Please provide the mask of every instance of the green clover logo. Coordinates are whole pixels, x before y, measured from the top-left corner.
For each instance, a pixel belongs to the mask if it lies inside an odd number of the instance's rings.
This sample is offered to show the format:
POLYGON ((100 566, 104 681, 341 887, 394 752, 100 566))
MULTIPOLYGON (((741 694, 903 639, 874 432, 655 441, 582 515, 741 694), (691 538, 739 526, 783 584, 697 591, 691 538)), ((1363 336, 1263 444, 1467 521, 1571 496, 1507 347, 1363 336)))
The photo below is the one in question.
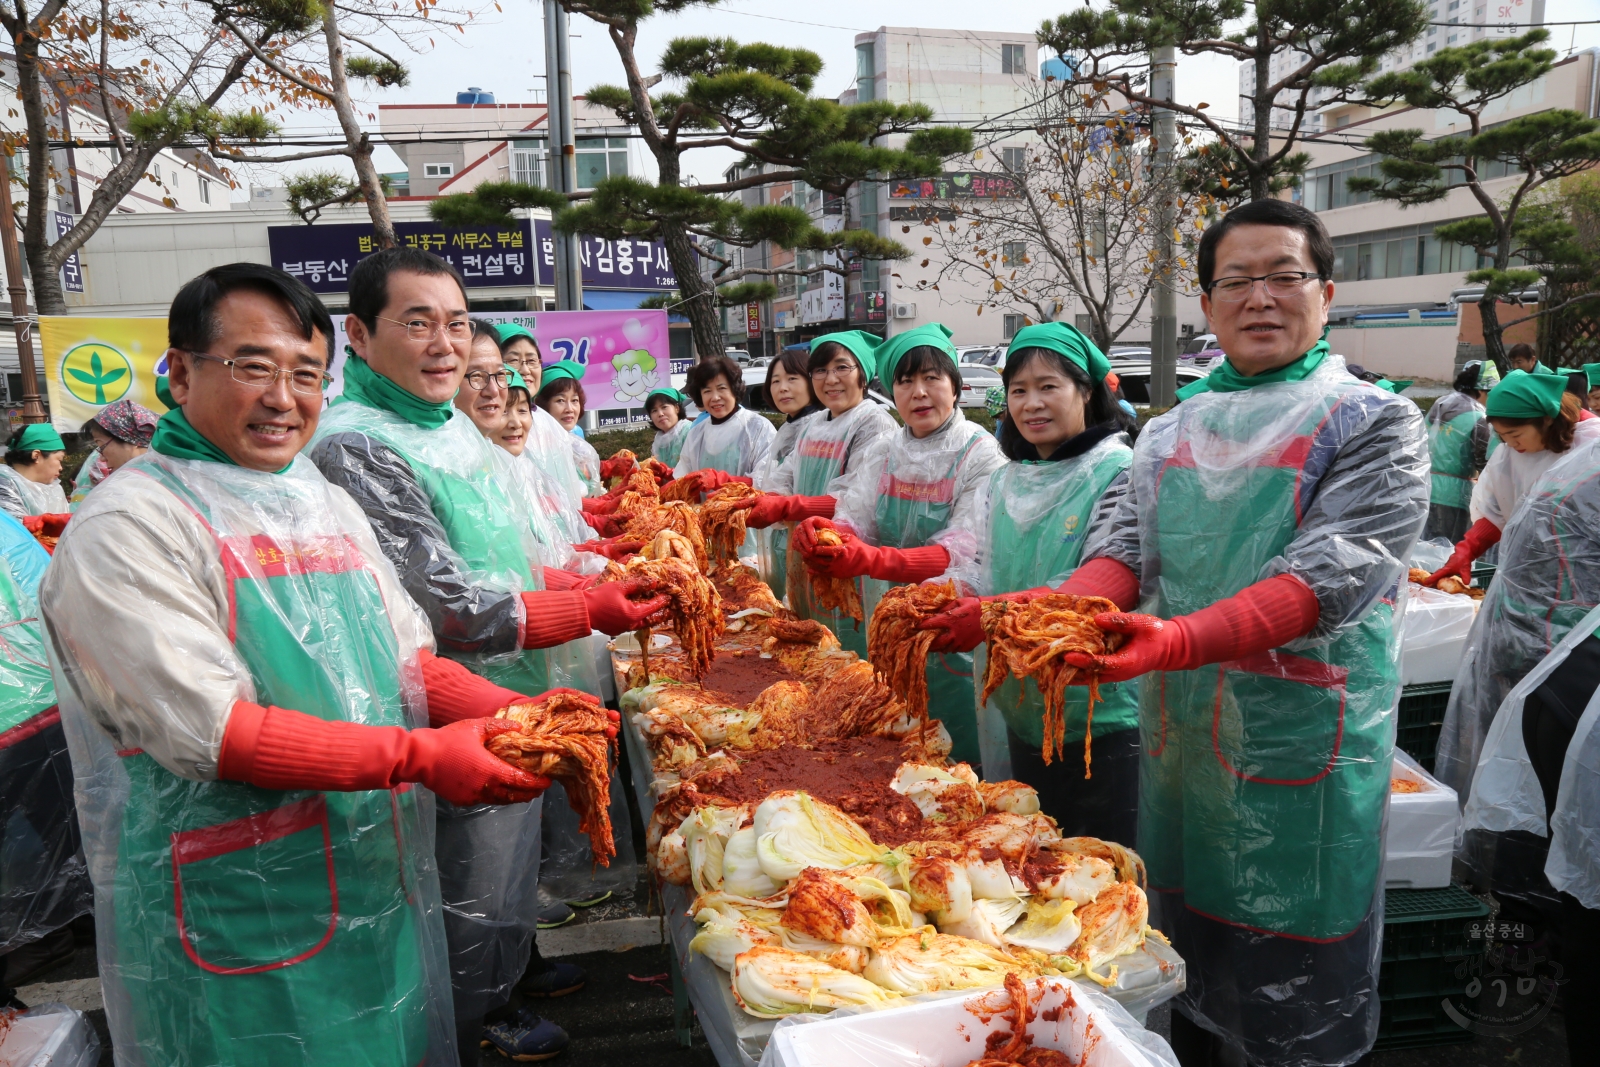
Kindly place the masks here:
POLYGON ((130 389, 133 379, 133 369, 128 359, 114 347, 100 342, 89 342, 74 347, 63 356, 61 366, 61 381, 71 395, 87 404, 103 406, 122 398, 130 389))

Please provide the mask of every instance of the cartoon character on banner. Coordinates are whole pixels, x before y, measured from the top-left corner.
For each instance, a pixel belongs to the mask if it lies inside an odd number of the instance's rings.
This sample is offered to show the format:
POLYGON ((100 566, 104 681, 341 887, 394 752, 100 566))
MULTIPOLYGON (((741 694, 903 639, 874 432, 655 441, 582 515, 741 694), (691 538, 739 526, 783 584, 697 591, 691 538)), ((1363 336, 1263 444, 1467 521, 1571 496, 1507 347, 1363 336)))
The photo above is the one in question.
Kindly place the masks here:
MULTIPOLYGON (((630 348, 612 357, 614 398, 617 403, 630 406, 640 405, 651 390, 665 385, 657 369, 658 362, 646 347, 656 339, 657 331, 653 325, 647 325, 636 318, 629 318, 622 325, 623 338, 630 348)), ((615 339, 606 338, 605 345, 608 350, 616 344, 615 339)))

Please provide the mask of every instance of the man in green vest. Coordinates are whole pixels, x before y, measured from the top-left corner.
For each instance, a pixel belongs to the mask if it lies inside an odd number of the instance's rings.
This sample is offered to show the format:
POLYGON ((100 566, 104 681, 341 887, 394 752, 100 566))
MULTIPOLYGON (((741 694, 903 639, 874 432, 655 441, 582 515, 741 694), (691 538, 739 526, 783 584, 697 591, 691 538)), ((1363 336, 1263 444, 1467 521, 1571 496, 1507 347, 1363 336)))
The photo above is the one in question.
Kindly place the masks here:
MULTIPOLYGON (((468 371, 471 337, 464 283, 447 261, 417 249, 395 248, 364 258, 352 273, 342 394, 323 417, 308 453, 327 479, 353 496, 409 595, 430 622, 441 654, 516 692, 540 692, 549 686, 548 649, 589 635, 595 629, 612 635, 635 629, 667 603, 662 596, 635 602, 645 583, 623 581, 585 588, 547 589, 533 525, 497 472, 497 449, 452 402, 468 371)), ((537 922, 540 804, 523 807, 440 806, 436 850, 445 905, 457 1025, 464 1054, 477 1049, 485 1014, 512 1010, 521 1040, 508 1054, 543 1057, 559 1051, 567 1039, 559 1027, 509 1004, 514 985, 535 996, 573 992, 585 982, 582 971, 570 964, 540 962, 533 944, 537 922)))
POLYGON ((1376 1039, 1383 890, 1380 879, 1398 684, 1396 620, 1410 553, 1427 516, 1429 459, 1422 414, 1415 403, 1351 377, 1323 339, 1333 294, 1331 242, 1318 217, 1297 204, 1263 199, 1234 209, 1203 235, 1198 255, 1203 307, 1227 357, 1208 377, 1179 391, 1181 405, 1152 421, 1136 442, 1129 493, 1120 501, 1111 536, 1065 587, 1075 593, 1103 592, 1119 604, 1137 586, 1142 614, 1103 613, 1096 623, 1129 639, 1115 654, 1070 657, 1105 683, 1141 678, 1141 775, 1138 849, 1148 865, 1153 924, 1168 933, 1188 965, 1188 986, 1173 1017, 1173 1045, 1185 1067, 1238 1060, 1268 1067, 1354 1063, 1376 1039))
POLYGON ((489 755, 484 742, 510 725, 491 716, 520 697, 432 654, 433 636, 356 505, 299 453, 317 427, 331 354, 332 326, 325 308, 303 283, 269 266, 234 264, 214 268, 182 287, 169 314, 170 388, 177 406, 160 421, 151 448, 91 494, 65 531, 38 594, 62 717, 74 763, 84 847, 95 884, 101 977, 118 1061, 177 1067, 360 1064, 394 1067, 457 1062, 438 879, 432 849, 434 796, 455 805, 526 803, 549 785, 489 755))

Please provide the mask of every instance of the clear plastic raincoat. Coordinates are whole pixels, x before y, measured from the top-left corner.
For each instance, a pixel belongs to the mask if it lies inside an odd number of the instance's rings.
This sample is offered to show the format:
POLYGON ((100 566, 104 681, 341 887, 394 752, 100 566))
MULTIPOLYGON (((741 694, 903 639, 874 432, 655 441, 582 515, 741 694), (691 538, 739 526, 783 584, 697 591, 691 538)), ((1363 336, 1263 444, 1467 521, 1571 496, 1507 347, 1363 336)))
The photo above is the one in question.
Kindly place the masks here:
POLYGON ((670 468, 675 468, 680 458, 683 447, 693 423, 688 419, 680 419, 670 431, 656 433, 651 446, 651 453, 653 457, 670 468))
MULTIPOLYGON (((542 408, 532 404, 527 444, 522 458, 538 471, 541 494, 547 516, 569 543, 576 545, 593 538, 595 533, 581 517, 581 503, 585 496, 585 487, 578 471, 571 443, 573 436, 542 408)), ((568 567, 571 561, 564 558, 559 561, 546 560, 547 565, 568 567)))
POLYGON ((408 600, 361 511, 302 457, 277 475, 151 453, 91 495, 64 534, 39 596, 78 788, 78 808, 95 887, 101 978, 118 1062, 152 1065, 419 1064, 456 1062, 438 881, 433 855, 433 796, 423 788, 328 793, 271 790, 216 779, 223 734, 235 701, 245 700, 361 724, 422 727, 428 720, 418 652, 433 643, 426 622, 408 600))
MULTIPOLYGON (((979 507, 979 491, 1005 460, 994 437, 978 425, 967 421, 957 407, 943 426, 919 440, 905 427, 877 436, 852 463, 852 469, 835 483, 837 504, 833 521, 871 545, 910 548, 940 545, 949 553, 953 569, 968 565, 977 552, 976 530, 985 522, 979 507)), ((952 759, 977 764, 980 760, 976 716, 972 653, 932 653, 928 660, 929 715, 943 721, 953 740, 952 759)), ((862 578, 864 619, 859 638, 863 656, 866 630, 873 610, 891 584, 881 580, 862 578)), ((846 633, 854 637, 853 627, 842 627, 841 642, 847 646, 846 633)))
MULTIPOLYGON (((945 576, 959 581, 969 595, 984 596, 1062 584, 1078 566, 1086 551, 1097 549, 1109 533, 1116 506, 1126 491, 1133 452, 1127 434, 1095 429, 1100 440, 1081 455, 1051 462, 1012 461, 997 469, 980 491, 976 552, 970 561, 945 576)), ((1036 749, 1043 745, 1044 702, 1035 682, 1009 678, 979 711, 985 778, 997 779, 995 768, 1010 764, 1006 729, 1036 749)), ((1092 728, 1096 736, 1138 726, 1137 685, 1131 682, 1101 685, 1092 728)), ((1066 690, 1065 738, 1069 768, 1076 759, 1073 744, 1081 744, 1088 727, 1088 687, 1074 685, 1066 690)), ((976 677, 982 677, 986 649, 975 650, 976 677)))
POLYGON ((1426 415, 1431 461, 1431 484, 1429 518, 1424 534, 1425 539, 1442 537, 1454 542, 1461 540, 1470 526, 1469 510, 1478 464, 1476 457, 1485 455, 1492 431, 1486 419, 1483 405, 1465 393, 1454 391, 1438 399, 1426 415))
POLYGON ((676 478, 700 469, 715 469, 737 476, 750 476, 765 456, 777 433, 771 422, 759 413, 742 405, 720 424, 708 417, 693 423, 684 443, 674 471, 676 478))
MULTIPOLYGON (((441 653, 512 691, 533 697, 552 686, 549 651, 521 649, 525 608, 520 593, 543 588, 542 566, 532 523, 499 473, 498 448, 487 441, 465 414, 455 410, 437 430, 414 424, 396 414, 349 398, 349 394, 323 414, 308 454, 328 479, 354 496, 409 594, 428 618, 441 653)), ((505 1001, 525 968, 537 924, 537 872, 541 800, 525 804, 461 808, 439 801, 437 848, 457 1019, 467 1023, 505 1001)))
POLYGON ((1600 442, 1575 446, 1532 487, 1506 526, 1501 541, 1501 561, 1472 627, 1447 708, 1435 758, 1435 777, 1455 789, 1465 804, 1472 797, 1474 772, 1480 767, 1486 735, 1509 695, 1587 616, 1600 599, 1600 442))
POLYGON ((49 556, 27 530, 9 516, 0 515, 0 953, 9 952, 93 911, 93 896, 74 814, 72 768, 62 727, 35 599, 49 556))
MULTIPOLYGON (((780 523, 754 532, 760 578, 782 599, 786 587, 787 555, 790 524, 780 523)), ((825 415, 825 412, 809 411, 796 417, 792 416, 780 426, 770 447, 751 475, 753 487, 764 492, 777 493, 775 477, 798 441, 802 426, 814 416, 825 415)))
POLYGON ((585 496, 600 496, 605 490, 600 474, 600 458, 596 449, 584 438, 574 433, 568 432, 569 442, 576 469, 583 486, 585 496))
POLYGON ((69 498, 69 505, 75 511, 92 489, 112 473, 98 450, 94 449, 87 456, 74 479, 73 488, 69 498))
MULTIPOLYGON (((1545 450, 1533 453, 1521 453, 1506 445, 1494 449, 1478 479, 1470 500, 1470 517, 1473 522, 1486 517, 1503 531, 1515 510, 1529 491, 1564 455, 1545 450)), ((1573 443, 1567 452, 1600 439, 1600 419, 1581 420, 1575 425, 1573 443)))
POLYGON ((19 519, 27 515, 59 514, 69 512, 69 503, 60 482, 40 483, 31 481, 7 464, 0 464, 0 508, 19 519))
MULTIPOLYGON (((1543 872, 1552 887, 1575 897, 1585 908, 1600 909, 1600 729, 1600 690, 1589 700, 1568 744, 1553 811, 1547 806, 1545 793, 1527 750, 1523 717, 1526 699, 1564 663, 1576 647, 1600 631, 1600 608, 1591 609, 1532 670, 1513 686, 1494 717, 1463 813, 1463 840, 1472 841, 1481 834, 1527 833, 1550 840, 1543 872)), ((1464 848, 1462 858, 1471 868, 1487 856, 1481 847, 1464 848)))
MULTIPOLYGON (((839 418, 824 410, 802 422, 792 447, 770 475, 768 491, 783 495, 836 495, 836 482, 848 472, 870 443, 899 428, 888 408, 866 398, 839 418)), ((786 522, 769 528, 774 559, 772 589, 786 595, 791 609, 804 618, 823 622, 843 641, 848 637, 851 649, 865 656, 865 628, 858 629, 855 621, 817 604, 807 569, 789 542, 794 523, 786 522)))
POLYGON ((1321 613, 1314 632, 1285 647, 1242 661, 1140 678, 1142 764, 1138 847, 1149 869, 1154 924, 1168 933, 1191 967, 1182 1006, 1201 1024, 1242 1049, 1251 1063, 1288 1066, 1353 1063, 1375 1040, 1383 892, 1379 879, 1399 677, 1396 620, 1409 555, 1426 518, 1429 465, 1424 422, 1415 404, 1349 377, 1342 359, 1319 344, 1284 374, 1238 391, 1200 391, 1151 422, 1136 443, 1131 485, 1102 554, 1118 560, 1142 576, 1142 610, 1164 617, 1189 614, 1274 575, 1293 574, 1317 595, 1321 613))

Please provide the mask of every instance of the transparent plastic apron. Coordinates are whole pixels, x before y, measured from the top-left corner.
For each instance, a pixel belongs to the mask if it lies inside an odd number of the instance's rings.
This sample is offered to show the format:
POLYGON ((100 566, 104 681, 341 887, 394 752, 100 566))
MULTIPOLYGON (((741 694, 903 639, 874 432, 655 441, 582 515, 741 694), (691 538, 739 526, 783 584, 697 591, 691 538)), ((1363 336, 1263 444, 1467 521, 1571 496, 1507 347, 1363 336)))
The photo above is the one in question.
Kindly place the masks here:
MULTIPOLYGON (((904 481, 885 471, 875 515, 879 544, 899 548, 927 547, 934 536, 945 529, 954 507, 955 479, 962 462, 980 437, 975 435, 963 446, 941 480, 927 484, 904 481)), ((981 761, 976 712, 973 653, 932 653, 928 656, 926 672, 929 700, 929 717, 942 720, 953 741, 951 759, 978 765, 981 761)), ((864 615, 863 640, 874 609, 893 583, 876 579, 862 578, 864 615)))
MULTIPOLYGON (((741 447, 747 437, 741 432, 731 436, 729 445, 718 451, 705 450, 701 458, 700 469, 712 469, 734 475, 746 473, 745 455, 741 447)), ((756 530, 747 530, 747 535, 739 550, 739 557, 753 557, 757 555, 756 530)), ((751 416, 747 409, 741 408, 734 414, 742 418, 751 416)), ((714 427, 708 426, 704 432, 709 433, 714 427)))
MULTIPOLYGON (((810 419, 794 449, 798 457, 794 493, 803 496, 826 496, 829 485, 838 477, 846 459, 846 441, 853 424, 842 419, 825 422, 821 414, 810 419), (821 432, 839 423, 834 434, 821 432)), ((866 615, 860 623, 848 615, 822 607, 818 601, 812 581, 803 559, 792 543, 793 522, 786 522, 770 528, 775 534, 781 530, 786 557, 785 586, 791 608, 799 617, 823 623, 839 640, 843 648, 866 658, 866 615)), ((854 580, 858 594, 865 604, 864 578, 854 580)))
MULTIPOLYGON (((1118 439, 1104 441, 1083 455, 1056 462, 1013 462, 991 475, 988 550, 988 593, 995 594, 1031 589, 1066 576, 1079 565, 1091 514, 1112 481, 1131 464, 1132 450, 1118 439), (1018 515, 1024 502, 1043 508, 1023 517, 1018 515)), ((1036 749, 1043 746, 1044 700, 1034 681, 1008 677, 978 714, 985 734, 985 778, 992 778, 1001 754, 1009 765, 1005 728, 1036 749)), ((1101 684, 1094 714, 1095 736, 1138 725, 1136 682, 1101 684)), ((1088 723, 1088 689, 1084 685, 1066 688, 1064 758, 1075 762, 1088 723)), ((986 645, 974 651, 975 678, 982 678, 986 667, 986 645)))
MULTIPOLYGON (((139 1052, 147 1064, 202 1065, 368 1064, 413 1067, 428 1058, 429 1002, 416 858, 432 844, 419 789, 325 793, 260 789, 243 783, 184 780, 137 750, 119 754, 132 786, 123 816, 114 892, 116 954, 139 1052)), ((234 533, 159 462, 137 467, 168 488, 193 511, 216 541, 228 583, 229 635, 252 677, 258 701, 338 721, 408 727, 401 696, 399 651, 375 577, 349 541, 286 542, 264 533, 234 533)))
MULTIPOLYGON (((1372 906, 1382 859, 1382 824, 1388 795, 1393 736, 1390 712, 1398 685, 1392 603, 1381 601, 1333 643, 1293 652, 1282 649, 1189 672, 1151 672, 1140 681, 1142 758, 1139 845, 1153 889, 1183 892, 1186 907, 1227 923, 1310 939, 1335 940, 1356 931, 1372 906)), ((1223 452, 1258 428, 1231 414, 1224 397, 1191 420, 1190 436, 1159 469, 1157 500, 1142 515, 1157 524, 1142 540, 1159 547, 1159 561, 1146 560, 1145 573, 1158 573, 1155 601, 1144 608, 1164 618, 1192 613, 1241 591, 1294 539, 1299 514, 1297 494, 1318 428, 1338 399, 1336 395, 1314 405, 1300 426, 1281 443, 1209 484, 1191 452, 1194 436, 1207 433, 1223 452)))

